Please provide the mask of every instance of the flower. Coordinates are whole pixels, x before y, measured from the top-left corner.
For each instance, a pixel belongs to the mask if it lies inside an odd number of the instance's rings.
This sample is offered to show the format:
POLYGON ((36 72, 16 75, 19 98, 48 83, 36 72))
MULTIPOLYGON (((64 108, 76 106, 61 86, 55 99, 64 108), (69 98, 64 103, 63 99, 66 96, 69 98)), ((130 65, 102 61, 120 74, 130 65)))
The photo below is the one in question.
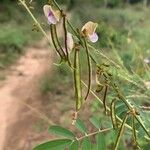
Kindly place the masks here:
POLYGON ((53 8, 49 5, 44 5, 43 9, 44 11, 44 13, 48 21, 49 26, 51 24, 57 24, 55 23, 59 22, 60 18, 60 11, 59 11, 52 9, 53 8))
POLYGON ((98 25, 98 24, 90 21, 88 22, 83 26, 81 32, 82 30, 82 33, 88 37, 90 41, 94 43, 98 41, 98 36, 96 32, 95 31, 98 25))
POLYGON ((74 46, 74 43, 73 38, 71 33, 67 32, 67 45, 68 49, 72 50, 74 46))

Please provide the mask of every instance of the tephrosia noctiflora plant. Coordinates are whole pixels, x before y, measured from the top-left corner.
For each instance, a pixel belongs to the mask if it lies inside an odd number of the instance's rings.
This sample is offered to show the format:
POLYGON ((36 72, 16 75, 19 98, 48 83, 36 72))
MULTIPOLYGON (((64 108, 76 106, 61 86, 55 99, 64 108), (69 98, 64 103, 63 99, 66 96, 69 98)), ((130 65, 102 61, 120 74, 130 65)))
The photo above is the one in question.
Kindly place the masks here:
POLYGON ((138 106, 133 100, 132 102, 132 97, 127 97, 123 92, 119 86, 117 80, 124 80, 131 84, 136 88, 141 90, 141 91, 147 88, 139 82, 137 77, 137 81, 132 74, 120 64, 113 61, 100 50, 98 50, 90 44, 97 42, 99 38, 96 32, 96 28, 98 27, 98 24, 91 21, 88 22, 81 28, 74 27, 71 23, 67 18, 67 15, 64 10, 63 11, 55 0, 51 0, 49 3, 44 5, 43 8, 46 19, 45 23, 49 26, 51 35, 51 41, 42 27, 40 22, 34 16, 29 7, 26 0, 19 0, 19 2, 26 10, 29 14, 33 20, 36 26, 43 34, 46 37, 50 44, 52 43, 56 52, 60 58, 60 64, 65 63, 69 67, 73 74, 74 81, 75 101, 75 110, 72 124, 83 134, 79 137, 70 130, 57 125, 53 125, 49 127, 49 132, 56 135, 63 137, 59 139, 51 140, 45 143, 39 145, 34 148, 36 150, 62 150, 66 149, 73 150, 83 149, 84 150, 88 150, 92 149, 92 144, 96 145, 95 149, 100 150, 107 149, 107 140, 105 145, 104 142, 104 133, 114 131, 116 135, 111 149, 117 150, 123 138, 123 136, 127 134, 130 135, 135 145, 136 149, 143 149, 137 139, 142 135, 143 143, 150 142, 150 122, 145 116, 141 106, 138 106), (89 94, 93 95, 98 102, 102 104, 105 112, 105 115, 110 118, 109 125, 102 125, 94 116, 89 120, 97 130, 93 132, 89 133, 83 122, 79 119, 78 114, 82 111, 82 107, 86 105, 89 98, 89 94), (81 49, 86 57, 87 61, 87 74, 88 79, 86 84, 82 79, 81 69, 82 69, 80 60, 81 49), (62 21, 62 28, 64 35, 64 46, 62 46, 57 32, 57 23, 62 21), (93 80, 92 75, 92 70, 96 75, 95 83, 97 87, 93 90, 91 85, 93 80), (108 101, 109 94, 112 94, 112 99, 108 101), (95 138, 95 140, 90 140, 91 137, 95 138), (86 91, 83 92, 84 87, 86 87, 86 91), (117 79, 114 77, 117 72, 117 79), (99 93, 101 93, 102 99, 100 98, 99 93), (105 61, 101 63, 101 59, 105 61))

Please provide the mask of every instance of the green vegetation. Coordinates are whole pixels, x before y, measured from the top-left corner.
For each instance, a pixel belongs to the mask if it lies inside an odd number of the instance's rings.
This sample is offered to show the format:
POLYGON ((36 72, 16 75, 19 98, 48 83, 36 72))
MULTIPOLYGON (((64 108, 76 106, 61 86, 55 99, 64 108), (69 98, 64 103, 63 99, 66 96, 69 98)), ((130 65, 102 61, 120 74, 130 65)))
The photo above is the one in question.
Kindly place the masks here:
POLYGON ((0 6, 0 29, 0 69, 5 67, 13 63, 20 54, 24 52, 25 49, 24 48, 27 44, 31 44, 33 41, 37 40, 40 36, 40 34, 32 31, 32 24, 27 23, 30 21, 29 16, 26 15, 22 10, 17 3, 9 2, 7 3, 5 3, 0 6))

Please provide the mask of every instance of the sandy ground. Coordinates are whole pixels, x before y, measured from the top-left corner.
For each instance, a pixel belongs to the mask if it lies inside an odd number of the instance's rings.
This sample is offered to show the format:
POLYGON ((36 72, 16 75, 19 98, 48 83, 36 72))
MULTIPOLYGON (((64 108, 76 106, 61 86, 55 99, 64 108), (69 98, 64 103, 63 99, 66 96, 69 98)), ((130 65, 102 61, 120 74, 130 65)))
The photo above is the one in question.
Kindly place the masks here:
POLYGON ((41 96, 38 91, 39 89, 39 80, 45 72, 51 70, 50 64, 52 64, 52 58, 53 58, 52 54, 48 48, 47 44, 44 39, 37 43, 39 44, 35 47, 27 48, 25 55, 21 56, 15 65, 11 67, 6 76, 6 80, 2 81, 0 84, 0 150, 30 150, 32 146, 31 140, 38 139, 38 135, 33 137, 31 132, 32 124, 37 118, 42 116, 35 107, 31 107, 35 104, 40 106, 40 101, 37 100, 42 97, 41 96))

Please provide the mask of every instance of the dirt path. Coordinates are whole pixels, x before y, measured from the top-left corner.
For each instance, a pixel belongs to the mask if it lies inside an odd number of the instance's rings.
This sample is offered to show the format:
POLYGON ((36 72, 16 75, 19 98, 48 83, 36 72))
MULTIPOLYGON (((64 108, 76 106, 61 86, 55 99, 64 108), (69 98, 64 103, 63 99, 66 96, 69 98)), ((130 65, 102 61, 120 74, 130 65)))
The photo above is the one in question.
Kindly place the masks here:
POLYGON ((39 89, 39 82, 38 81, 47 70, 50 70, 50 65, 52 62, 52 53, 47 49, 48 47, 46 43, 45 44, 44 39, 42 41, 38 43, 38 47, 34 47, 28 48, 25 54, 26 55, 21 56, 20 58, 14 66, 12 66, 7 76, 6 75, 6 80, 3 81, 0 86, 0 150, 30 150, 31 148, 31 143, 26 141, 33 137, 32 136, 30 132, 30 130, 32 123, 38 116, 33 113, 24 103, 27 103, 31 105, 40 105, 40 102, 38 102, 40 95, 38 91, 39 89))

